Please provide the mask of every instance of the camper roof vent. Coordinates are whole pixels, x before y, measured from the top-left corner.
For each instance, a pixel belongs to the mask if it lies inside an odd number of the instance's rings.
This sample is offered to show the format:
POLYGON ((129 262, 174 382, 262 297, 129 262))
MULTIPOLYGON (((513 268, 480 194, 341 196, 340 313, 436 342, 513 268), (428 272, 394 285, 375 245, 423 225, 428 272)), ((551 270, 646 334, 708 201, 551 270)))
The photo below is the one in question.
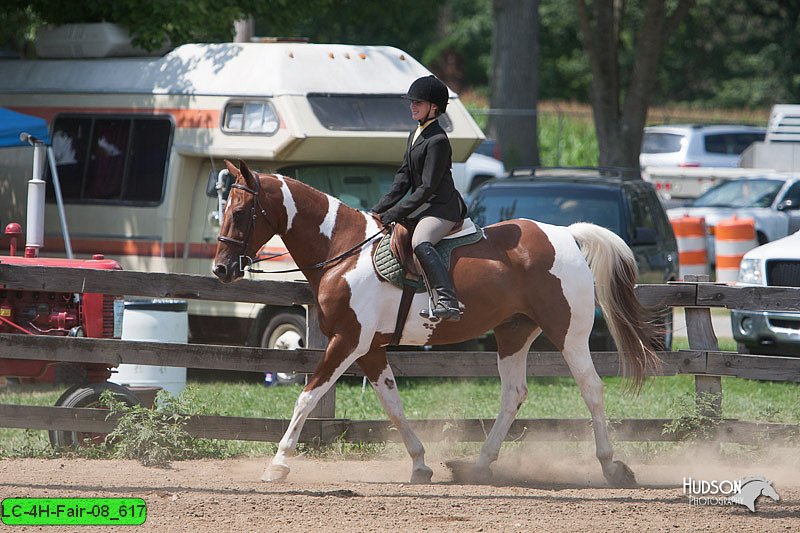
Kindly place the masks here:
POLYGON ((36 53, 41 58, 97 58, 112 57, 157 56, 162 55, 170 49, 166 46, 159 50, 151 52, 132 46, 130 33, 120 25, 104 22, 102 23, 92 23, 70 24, 58 26, 49 26, 39 30, 36 41, 36 53))

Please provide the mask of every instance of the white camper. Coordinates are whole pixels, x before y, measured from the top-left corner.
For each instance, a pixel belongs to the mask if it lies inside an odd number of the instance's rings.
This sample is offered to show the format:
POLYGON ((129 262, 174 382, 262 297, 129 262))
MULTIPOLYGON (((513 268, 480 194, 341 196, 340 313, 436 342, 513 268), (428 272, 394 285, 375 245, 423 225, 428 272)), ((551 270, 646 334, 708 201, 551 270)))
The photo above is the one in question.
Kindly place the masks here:
MULTIPOLYGON (((73 250, 78 257, 100 253, 117 260, 128 270, 209 274, 218 232, 216 191, 208 178, 224 167, 223 159, 244 159, 252 169, 291 175, 333 195, 352 206, 366 210, 388 189, 402 156, 408 133, 413 126, 406 102, 400 98, 413 80, 430 72, 407 53, 393 47, 279 43, 187 44, 159 57, 70 59, 0 60, 0 106, 48 119, 73 250)), ((197 342, 247 342, 252 345, 302 344, 303 310, 216 302, 190 301, 190 340, 197 342)), ((31 165, 28 152, 6 149, 0 156, 0 223, 25 220, 27 176, 31 165)), ((443 122, 453 146, 454 161, 465 161, 484 136, 453 92, 443 122)), ((64 255, 64 245, 52 189, 48 187, 43 255, 64 255)), ((292 266, 290 262, 280 260, 264 262, 275 270, 292 266)), ((282 244, 276 239, 267 244, 271 251, 280 251, 282 244)))

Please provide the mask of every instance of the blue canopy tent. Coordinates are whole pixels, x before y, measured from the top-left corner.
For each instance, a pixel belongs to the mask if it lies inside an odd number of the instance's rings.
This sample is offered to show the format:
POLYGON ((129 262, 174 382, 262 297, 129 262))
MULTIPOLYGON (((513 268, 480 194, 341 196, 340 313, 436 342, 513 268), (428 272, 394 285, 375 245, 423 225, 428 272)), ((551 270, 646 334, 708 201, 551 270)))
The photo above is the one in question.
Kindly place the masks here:
MULTIPOLYGON (((0 148, 24 147, 30 145, 27 139, 20 139, 20 133, 26 133, 43 143, 36 143, 34 154, 34 159, 40 161, 45 157, 45 147, 56 197, 67 257, 73 257, 69 236, 55 161, 51 147, 46 146, 50 144, 48 123, 45 119, 20 113, 0 107, 0 148)), ((40 165, 37 175, 37 164, 34 162, 34 177, 31 181, 43 184, 40 165)), ((44 210, 44 197, 43 189, 39 199, 41 215, 43 218, 44 210)), ((29 185, 29 198, 32 190, 29 185)), ((44 231, 40 224, 40 231, 44 231)), ((32 204, 28 203, 29 210, 32 204)))
POLYGON ((41 118, 20 113, 4 108, 0 107, 0 147, 11 147, 26 146, 29 144, 20 140, 20 133, 25 132, 49 144, 48 127, 47 121, 41 118))

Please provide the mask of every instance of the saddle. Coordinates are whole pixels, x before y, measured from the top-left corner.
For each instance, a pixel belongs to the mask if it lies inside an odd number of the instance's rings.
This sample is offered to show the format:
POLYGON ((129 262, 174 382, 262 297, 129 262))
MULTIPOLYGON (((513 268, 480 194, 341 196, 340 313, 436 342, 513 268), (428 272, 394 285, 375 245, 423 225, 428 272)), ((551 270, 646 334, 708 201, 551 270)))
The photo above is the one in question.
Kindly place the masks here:
MULTIPOLYGON (((378 244, 373 255, 373 262, 376 270, 380 277, 397 287, 402 289, 407 286, 413 287, 417 293, 427 292, 415 261, 413 251, 411 247, 411 231, 401 224, 395 224, 393 230, 385 235, 378 244)), ((435 247, 449 270, 452 251, 457 248, 475 243, 484 238, 483 230, 467 218, 451 230, 435 247)))
MULTIPOLYGON (((426 292, 426 287, 417 268, 411 246, 411 232, 404 226, 395 223, 393 230, 382 238, 375 249, 373 256, 373 263, 376 271, 380 277, 403 291, 398 311, 397 319, 391 343, 398 346, 414 294, 426 292)), ((469 219, 465 219, 435 246, 449 271, 452 251, 457 248, 475 243, 484 237, 483 230, 469 219)))

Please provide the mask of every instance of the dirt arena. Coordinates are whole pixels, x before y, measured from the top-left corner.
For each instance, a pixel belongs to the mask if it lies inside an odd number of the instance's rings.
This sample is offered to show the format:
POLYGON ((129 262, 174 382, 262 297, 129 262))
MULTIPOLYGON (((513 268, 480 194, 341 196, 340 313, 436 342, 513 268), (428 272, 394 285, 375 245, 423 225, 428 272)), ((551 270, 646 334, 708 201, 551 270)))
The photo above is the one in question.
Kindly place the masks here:
MULTIPOLYGON (((429 485, 408 485, 410 461, 406 459, 355 461, 294 458, 289 481, 270 485, 257 481, 269 458, 177 462, 169 469, 148 468, 132 461, 68 459, 51 460, 25 459, 0 461, 0 494, 4 497, 142 497, 148 505, 148 519, 142 530, 172 532, 332 531, 343 532, 382 531, 696 531, 800 531, 800 462, 795 454, 774 453, 774 458, 745 465, 740 461, 724 461, 695 456, 647 465, 630 461, 641 487, 632 490, 606 487, 597 463, 587 458, 560 454, 557 443, 552 446, 555 459, 544 453, 520 459, 515 452, 497 462, 493 485, 456 484, 441 460, 429 455, 429 465, 434 468, 434 482, 429 485), (771 480, 781 499, 777 501, 761 496, 754 513, 741 506, 691 506, 681 487, 684 477, 709 480, 736 479, 748 475, 762 475, 771 480)), ((12 531, 60 531, 60 527, 16 527, 12 531)), ((92 531, 119 529, 92 527, 92 531)))

